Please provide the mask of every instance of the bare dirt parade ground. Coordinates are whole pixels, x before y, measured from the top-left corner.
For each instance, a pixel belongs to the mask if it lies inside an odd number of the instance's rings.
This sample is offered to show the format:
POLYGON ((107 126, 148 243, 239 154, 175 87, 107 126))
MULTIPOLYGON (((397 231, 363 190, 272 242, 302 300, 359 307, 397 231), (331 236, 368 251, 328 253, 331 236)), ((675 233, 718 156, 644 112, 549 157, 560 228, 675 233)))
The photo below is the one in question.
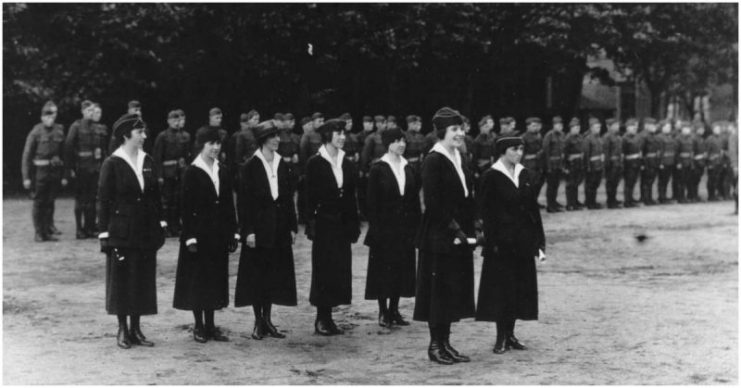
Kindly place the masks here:
MULTIPOLYGON (((335 319, 346 332, 343 336, 323 337, 313 334, 315 309, 307 302, 311 273, 310 246, 301 229, 294 248, 299 306, 274 308, 273 321, 288 338, 257 341, 250 338, 253 322, 252 308, 227 308, 216 313, 216 322, 230 338, 230 342, 198 344, 192 340, 192 313, 172 309, 178 242, 170 238, 158 254, 158 315, 142 317, 143 332, 157 345, 153 348, 118 349, 115 344, 116 319, 104 312, 105 261, 96 240, 74 240, 73 200, 57 200, 56 224, 64 233, 58 243, 34 243, 30 217, 31 201, 26 199, 6 199, 3 204, 3 298, 4 384, 496 384, 738 384, 738 218, 733 215, 732 201, 550 214, 543 212, 547 241, 548 262, 539 266, 540 321, 518 322, 516 333, 531 349, 493 355, 495 324, 468 320, 453 324, 451 343, 473 359, 471 363, 442 367, 427 360, 428 331, 425 323, 415 322, 406 328, 381 329, 377 323, 377 302, 363 300, 368 248, 359 243, 353 246, 353 304, 335 309, 335 319), (649 238, 641 244, 634 237, 642 232, 649 238)), ((230 259, 230 292, 233 297, 239 255, 235 252, 230 259)), ((402 299, 401 313, 410 318, 414 299, 402 299)), ((477 249, 475 263, 477 288, 482 260, 477 249)))

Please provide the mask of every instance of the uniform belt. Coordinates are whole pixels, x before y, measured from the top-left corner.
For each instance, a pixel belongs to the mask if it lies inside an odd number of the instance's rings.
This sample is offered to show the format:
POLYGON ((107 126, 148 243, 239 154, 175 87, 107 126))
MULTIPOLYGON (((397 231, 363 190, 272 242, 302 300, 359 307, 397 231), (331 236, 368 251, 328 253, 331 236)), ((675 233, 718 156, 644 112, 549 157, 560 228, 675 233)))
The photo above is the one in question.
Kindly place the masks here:
POLYGON ((282 161, 287 162, 291 162, 292 158, 289 156, 285 156, 281 158, 284 160, 282 161))
POLYGON ((81 151, 80 153, 79 151, 77 155, 80 157, 91 157, 93 156, 93 152, 91 151, 81 151))
POLYGON ((603 159, 603 155, 596 155, 598 156, 594 156, 590 157, 590 161, 601 161, 603 159))
POLYGON ((670 157, 674 156, 674 152, 672 151, 668 151, 670 152, 664 152, 663 155, 665 157, 670 157))
POLYGON ((537 157, 537 154, 527 154, 529 155, 525 155, 524 158, 525 159, 527 160, 534 159, 537 157))
POLYGON ((703 154, 698 154, 700 155, 695 155, 694 158, 696 160, 701 160, 705 158, 705 155, 703 154))
POLYGON ((489 163, 491 160, 488 158, 479 158, 478 161, 479 164, 484 163, 489 163))
POLYGON ((659 155, 655 152, 650 152, 652 153, 648 153, 644 156, 647 158, 651 158, 656 157, 659 155))
POLYGON ((710 154, 709 159, 712 160, 716 159, 722 156, 719 154, 713 154, 715 155, 711 155, 710 154))
POLYGON ((42 167, 49 166, 51 163, 51 161, 47 159, 36 159, 34 160, 33 161, 33 165, 38 167, 42 167))
POLYGON ((682 157, 690 157, 692 156, 690 152, 683 152, 679 154, 681 158, 682 157))
POLYGON ((408 162, 417 162, 421 159, 420 158, 419 156, 415 157, 412 157, 407 159, 408 162))
POLYGON ((640 153, 633 153, 635 154, 626 155, 625 158, 627 160, 631 160, 638 159, 642 156, 641 155, 640 153))
POLYGON ((569 154, 568 159, 569 161, 582 158, 584 154, 580 153, 569 154))
POLYGON ((178 161, 176 160, 167 160, 162 163, 164 167, 165 166, 173 166, 178 164, 178 161))

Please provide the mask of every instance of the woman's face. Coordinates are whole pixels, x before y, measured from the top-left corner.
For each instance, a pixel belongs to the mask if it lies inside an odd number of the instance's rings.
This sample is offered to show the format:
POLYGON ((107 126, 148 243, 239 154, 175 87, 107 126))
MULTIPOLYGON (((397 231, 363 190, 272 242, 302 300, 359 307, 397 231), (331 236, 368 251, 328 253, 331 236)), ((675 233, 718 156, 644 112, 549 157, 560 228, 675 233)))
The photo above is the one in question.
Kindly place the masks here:
POLYGON ((124 141, 125 144, 132 144, 136 145, 139 149, 143 149, 144 142, 147 137, 145 128, 138 128, 134 129, 130 132, 131 138, 125 138, 124 141))
POLYGON ((400 156, 403 156, 406 146, 406 142, 404 138, 399 138, 401 139, 397 139, 394 143, 389 144, 388 151, 393 154, 400 156))
POLYGON ((201 154, 208 158, 216 160, 218 159, 221 147, 221 142, 217 141, 211 141, 213 142, 208 142, 204 144, 201 154))
POLYGON ((451 125, 446 128, 445 136, 443 139, 443 145, 457 147, 455 148, 459 148, 464 144, 465 133, 461 125, 451 125))
POLYGON ((508 147, 505 152, 503 156, 505 160, 512 164, 516 164, 520 162, 524 152, 524 147, 525 146, 521 145, 516 146, 508 147))
POLYGON ((332 134, 332 138, 330 143, 336 148, 341 150, 344 146, 345 141, 346 137, 344 131, 339 131, 337 132, 333 132, 332 134))
POLYGON ((278 133, 276 133, 268 138, 263 145, 273 152, 277 152, 280 142, 280 138, 278 133))

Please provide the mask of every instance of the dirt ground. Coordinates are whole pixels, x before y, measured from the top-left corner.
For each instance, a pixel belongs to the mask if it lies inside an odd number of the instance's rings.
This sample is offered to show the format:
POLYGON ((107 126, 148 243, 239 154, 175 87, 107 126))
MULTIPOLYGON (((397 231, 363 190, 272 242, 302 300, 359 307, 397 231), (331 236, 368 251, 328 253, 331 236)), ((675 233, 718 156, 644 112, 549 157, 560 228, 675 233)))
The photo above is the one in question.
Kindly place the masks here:
MULTIPOLYGON (((158 256, 158 315, 143 317, 143 332, 157 345, 153 348, 118 349, 115 344, 116 320, 104 312, 104 259, 95 240, 74 241, 72 199, 57 201, 57 226, 64 232, 61 242, 34 244, 30 218, 30 200, 12 199, 3 202, 3 351, 3 384, 13 384, 533 384, 738 384, 738 218, 732 215, 732 202, 658 206, 630 209, 543 214, 548 244, 548 261, 539 267, 540 321, 518 322, 517 334, 531 349, 493 355, 494 324, 465 320, 453 325, 452 343, 473 359, 472 363, 441 367, 426 360, 427 326, 419 321, 405 328, 387 330, 377 326, 377 303, 363 300, 367 250, 361 243, 353 246, 353 304, 337 309, 334 315, 347 334, 328 338, 313 335, 314 310, 308 303, 310 275, 310 246, 302 232, 295 248, 299 307, 274 307, 274 321, 288 338, 256 341, 249 338, 253 323, 252 309, 230 307, 216 314, 217 323, 230 336, 231 342, 199 344, 191 339, 192 314, 171 308, 177 255, 177 241, 170 238, 158 256), (633 236, 644 232, 649 238, 641 244, 633 236)), ((232 295, 239 255, 231 256, 230 283, 232 295)), ((414 299, 403 299, 401 312, 410 317, 414 299)), ((476 282, 480 273, 481 259, 476 252, 476 282)))

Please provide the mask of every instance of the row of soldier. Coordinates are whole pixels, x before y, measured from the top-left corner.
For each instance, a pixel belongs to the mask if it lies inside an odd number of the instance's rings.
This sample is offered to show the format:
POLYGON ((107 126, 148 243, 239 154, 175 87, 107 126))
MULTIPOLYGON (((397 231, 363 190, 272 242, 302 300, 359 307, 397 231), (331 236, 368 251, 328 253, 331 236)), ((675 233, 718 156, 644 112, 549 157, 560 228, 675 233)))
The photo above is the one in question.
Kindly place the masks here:
MULTIPOLYGON (((589 119, 587 133, 582 133, 581 121, 574 117, 568 123, 568 132, 564 133, 564 122, 558 115, 552 119, 551 129, 543 136, 541 119, 534 117, 526 119, 526 132, 518 133, 513 117, 502 117, 496 133, 494 119, 487 114, 478 121, 478 136, 472 138, 470 121, 464 117, 465 142, 460 149, 476 178, 494 163, 494 144, 498 136, 522 135, 525 145, 522 164, 537 173, 537 193, 547 183, 545 208, 550 212, 602 208, 596 200, 596 192, 604 176, 606 187, 608 208, 621 207, 616 193, 620 180, 624 179, 623 203, 626 208, 639 205, 634 192, 639 179, 640 202, 647 205, 656 204, 653 193, 657 181, 658 203, 699 201, 698 186, 706 168, 708 200, 729 199, 734 178, 730 164, 735 152, 729 152, 729 137, 737 136, 734 123, 713 122, 712 133, 706 137, 704 124, 644 118, 642 131, 638 132, 639 122, 635 119, 625 120, 625 135, 620 135, 621 121, 606 119, 607 132, 602 135, 602 123, 594 118, 589 119), (561 179, 566 181, 566 206, 561 205, 557 199, 561 179), (584 202, 579 201, 579 186, 584 182, 584 202), (672 184, 672 199, 667 195, 670 180, 672 184)), ((26 141, 22 163, 24 186, 34 196, 33 217, 36 241, 54 240, 59 231, 53 223, 54 201, 60 185, 65 186, 69 178, 75 178, 75 217, 77 238, 90 238, 95 236, 95 197, 100 164, 117 147, 106 126, 100 122, 102 111, 100 105, 86 100, 81 103, 82 117, 71 124, 65 136, 62 125, 55 123, 58 108, 51 102, 44 105, 40 123, 33 128, 26 141)), ((272 119, 261 121, 261 115, 255 110, 240 114, 240 129, 230 135, 222 126, 223 113, 218 107, 209 110, 209 122, 197 130, 217 128, 224 144, 220 157, 236 180, 239 165, 245 163, 255 152, 257 145, 253 131, 260 125, 270 124, 280 129, 280 147, 278 152, 290 166, 299 192, 299 223, 304 219, 303 165, 321 147, 321 137, 314 130, 324 123, 323 115, 317 112, 300 120, 301 135, 295 132, 295 119, 292 113, 276 113, 272 119)), ((151 152, 163 196, 162 201, 171 236, 179 235, 179 195, 181 174, 200 148, 185 129, 186 117, 184 110, 174 109, 167 116, 167 128, 157 135, 151 152)), ((347 162, 354 164, 359 172, 359 206, 362 217, 365 209, 365 186, 369 167, 385 153, 380 133, 398 126, 394 116, 363 116, 361 130, 352 132, 353 118, 347 112, 339 117, 347 122, 348 136, 344 149, 347 162)), ((409 114, 406 118, 406 149, 404 156, 416 172, 420 170, 422 161, 437 140, 435 130, 423 135, 421 117, 409 114)), ((141 105, 137 100, 128 103, 128 113, 141 114, 141 105)))

